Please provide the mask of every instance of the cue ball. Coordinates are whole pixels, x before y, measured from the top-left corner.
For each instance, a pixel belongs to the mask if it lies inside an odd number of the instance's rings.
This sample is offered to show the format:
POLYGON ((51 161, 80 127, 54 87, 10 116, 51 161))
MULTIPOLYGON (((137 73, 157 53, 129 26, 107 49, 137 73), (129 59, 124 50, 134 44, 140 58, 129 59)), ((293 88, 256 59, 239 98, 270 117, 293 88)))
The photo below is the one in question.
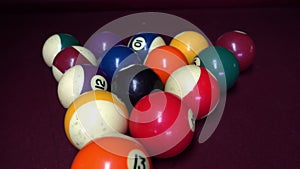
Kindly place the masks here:
POLYGON ((75 66, 67 70, 63 76, 62 77, 58 84, 58 88, 57 90, 59 99, 64 108, 68 108, 73 101, 83 93, 93 90, 107 90, 109 89, 109 85, 104 74, 99 74, 96 67, 92 65, 75 65, 75 66))
POLYGON ((146 66, 142 65, 131 65, 127 67, 120 70, 114 77, 111 84, 111 91, 114 93, 124 102, 130 112, 132 108, 137 102, 139 100, 146 95, 155 90, 163 90, 164 86, 157 74, 151 69, 146 66))
POLYGON ((186 104, 182 102, 180 98, 170 93, 161 91, 162 92, 155 92, 145 96, 139 101, 137 103, 132 111, 131 111, 129 123, 129 128, 131 136, 139 140, 145 147, 148 151, 150 155, 159 158, 166 158, 173 157, 179 154, 185 150, 188 146, 192 140, 194 133, 195 128, 195 124, 194 115, 192 111, 186 104))
POLYGON ((107 134, 114 133, 126 133, 128 125, 128 112, 126 106, 115 95, 110 92, 102 90, 94 90, 85 93, 79 96, 69 107, 66 112, 64 122, 65 132, 69 140, 76 148, 80 149, 90 141, 96 138, 101 137, 107 134))
POLYGON ((144 64, 145 65, 153 69, 157 74, 165 85, 166 81, 172 72, 173 72, 177 69, 188 64, 188 63, 185 57, 182 53, 181 51, 174 47, 170 46, 162 46, 157 48, 150 52, 145 61, 144 64))
POLYGON ((217 105, 219 101, 220 95, 220 91, 217 79, 205 68, 194 65, 188 65, 180 68, 173 72, 166 82, 165 89, 166 92, 169 92, 174 94, 181 98, 192 110, 195 114, 196 119, 198 120, 207 116, 214 110, 217 105))
POLYGON ((221 91, 225 91, 228 89, 232 88, 236 82, 238 78, 240 70, 239 69, 239 64, 237 59, 232 52, 225 48, 218 46, 214 46, 207 48, 202 51, 198 55, 194 60, 194 64, 198 66, 202 66, 209 70, 216 78, 218 81, 221 91))
POLYGON ((109 83, 111 82, 114 75, 117 72, 121 69, 128 66, 132 64, 141 64, 141 60, 135 52, 131 49, 126 46, 120 45, 119 45, 111 48, 104 56, 100 63, 98 68, 106 74, 108 79, 109 83))
POLYGON ((67 47, 72 46, 80 45, 79 41, 74 37, 72 35, 63 33, 58 33, 60 34, 55 34, 49 37, 45 42, 43 46, 42 51, 43 58, 46 64, 50 67, 52 66, 53 62, 54 59, 59 52, 63 49, 67 47))
POLYGON ((89 143, 78 152, 74 159, 72 164, 71 169, 151 169, 153 168, 151 159, 145 149, 141 144, 131 137, 119 134, 120 135, 114 135, 110 136, 110 135, 100 138, 98 138, 89 143))
POLYGON ((194 57, 201 51, 209 46, 209 43, 205 36, 195 31, 183 31, 185 32, 180 33, 173 38, 170 43, 170 46, 172 46, 180 50, 185 56, 189 64, 192 64, 193 62, 194 57))
POLYGON ((142 60, 143 62, 146 57, 147 57, 148 53, 152 51, 154 49, 160 46, 166 45, 165 42, 162 37, 155 33, 140 33, 135 35, 129 40, 128 47, 134 50, 139 56, 142 60))
POLYGON ((225 33, 218 38, 215 44, 216 46, 220 46, 228 49, 232 52, 233 52, 236 57, 238 60, 240 68, 240 71, 244 71, 249 68, 252 64, 253 63, 256 51, 255 45, 253 41, 250 36, 246 33, 241 31, 233 31, 225 33))
POLYGON ((76 65, 85 64, 91 64, 95 66, 97 66, 97 61, 93 53, 86 48, 81 46, 70 46, 60 51, 55 58, 53 62, 52 71, 53 74, 56 80, 59 81, 64 73, 70 68, 76 65))

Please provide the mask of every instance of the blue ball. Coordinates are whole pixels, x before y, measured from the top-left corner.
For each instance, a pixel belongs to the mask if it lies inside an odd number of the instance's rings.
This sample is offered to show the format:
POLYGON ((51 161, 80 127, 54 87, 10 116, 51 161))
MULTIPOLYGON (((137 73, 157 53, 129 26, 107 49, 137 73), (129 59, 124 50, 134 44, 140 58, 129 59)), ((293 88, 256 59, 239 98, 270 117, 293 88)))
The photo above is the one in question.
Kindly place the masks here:
POLYGON ((110 82, 111 82, 114 75, 116 73, 123 68, 133 64, 142 64, 142 62, 141 60, 135 52, 131 49, 127 47, 122 45, 118 45, 113 47, 105 54, 100 63, 98 69, 99 69, 104 72, 107 76, 107 80, 110 82))
POLYGON ((148 54, 149 53, 154 49, 160 46, 162 46, 166 45, 165 42, 162 37, 155 33, 140 33, 135 35, 129 40, 128 47, 134 50, 138 54, 140 58, 144 61, 148 54))

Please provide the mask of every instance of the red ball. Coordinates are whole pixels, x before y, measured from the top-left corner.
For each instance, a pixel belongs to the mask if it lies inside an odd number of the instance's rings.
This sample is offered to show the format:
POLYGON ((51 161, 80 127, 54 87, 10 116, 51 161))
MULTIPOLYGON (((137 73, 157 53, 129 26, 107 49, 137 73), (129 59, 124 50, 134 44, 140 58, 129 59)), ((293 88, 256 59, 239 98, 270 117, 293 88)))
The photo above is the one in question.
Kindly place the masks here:
POLYGON ((165 91, 172 93, 180 97, 192 110, 195 114, 196 119, 200 119, 210 114, 214 110, 217 105, 219 101, 220 95, 220 90, 218 82, 216 78, 206 69, 202 67, 199 67, 195 65, 188 65, 180 68, 175 71, 171 75, 168 79, 165 86, 165 91))
POLYGON ((253 41, 247 33, 240 31, 233 31, 225 33, 218 38, 215 44, 216 46, 220 46, 226 48, 232 52, 233 52, 236 57, 237 57, 240 67, 240 71, 243 71, 250 67, 254 60, 255 55, 256 51, 255 45, 253 41))
POLYGON ((164 92, 155 92, 145 96, 136 104, 130 115, 129 127, 131 135, 139 140, 145 147, 148 151, 150 155, 160 158, 166 158, 175 156, 179 154, 186 149, 186 148, 190 143, 192 139, 194 134, 195 124, 194 117, 193 113, 189 107, 185 104, 176 96, 170 93, 164 92))

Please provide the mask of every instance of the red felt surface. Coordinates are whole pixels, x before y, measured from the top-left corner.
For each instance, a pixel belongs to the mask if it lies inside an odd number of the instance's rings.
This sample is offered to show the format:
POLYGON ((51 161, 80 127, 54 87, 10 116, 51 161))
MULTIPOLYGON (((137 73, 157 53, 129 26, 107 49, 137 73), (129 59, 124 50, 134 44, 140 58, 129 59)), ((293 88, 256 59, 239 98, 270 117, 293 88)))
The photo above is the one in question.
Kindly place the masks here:
MULTIPOLYGON (((178 9, 160 10, 164 12, 174 14, 191 22, 197 26, 213 41, 224 32, 236 29, 244 30, 252 37, 256 44, 257 52, 254 64, 249 70, 241 74, 235 87, 229 91, 224 114, 217 129, 210 139, 201 145, 197 141, 200 131, 197 127, 194 141, 184 153, 174 158, 162 160, 153 159, 155 169, 238 168, 300 168, 300 141, 299 112, 300 106, 298 99, 300 93, 299 84, 299 73, 300 59, 298 50, 299 46, 300 32, 299 20, 300 12, 299 7, 274 8, 270 7, 264 8, 240 8, 178 9)), ((0 43, 2 60, 0 68, 1 76, 1 120, 0 131, 1 169, 68 169, 77 151, 68 141, 63 130, 63 121, 65 110, 59 103, 56 92, 57 88, 57 83, 42 58, 41 51, 43 43, 50 35, 60 32, 69 33, 75 36, 83 43, 98 29, 105 24, 120 17, 137 11, 125 11, 59 12, 4 13, 0 15, 1 25, 1 39, 0 43)))

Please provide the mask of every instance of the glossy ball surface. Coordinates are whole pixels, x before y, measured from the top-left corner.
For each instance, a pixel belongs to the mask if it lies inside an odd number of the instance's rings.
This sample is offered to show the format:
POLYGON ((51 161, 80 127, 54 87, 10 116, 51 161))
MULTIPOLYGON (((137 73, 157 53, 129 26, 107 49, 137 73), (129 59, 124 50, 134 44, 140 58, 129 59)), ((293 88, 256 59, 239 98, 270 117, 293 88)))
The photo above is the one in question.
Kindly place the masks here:
POLYGON ((246 33, 241 31, 233 31, 225 33, 218 38, 215 44, 216 46, 220 46, 225 48, 229 50, 234 53, 234 54, 238 60, 240 68, 240 71, 244 71, 250 67, 253 63, 255 57, 256 49, 255 45, 253 41, 250 36, 246 33))
POLYGON ((100 138, 95 139, 80 150, 75 157, 72 164, 71 169, 152 169, 152 162, 149 156, 143 146, 134 139, 124 135, 116 135, 112 136, 108 136, 100 138))
POLYGON ((221 91, 225 91, 233 87, 237 80, 240 72, 238 60, 237 59, 232 52, 225 48, 217 46, 213 47, 210 47, 206 49, 199 53, 197 57, 195 57, 194 62, 194 64, 207 68, 217 79, 218 80, 221 91))
POLYGON ((180 50, 185 56, 189 64, 191 64, 192 63, 195 56, 204 49, 208 47, 209 45, 209 43, 205 36, 197 32, 193 31, 185 31, 181 33, 180 33, 174 37, 170 43, 170 46, 172 46, 180 50))
POLYGON ((200 119, 207 116, 214 110, 218 103, 220 98, 220 91, 217 79, 208 71, 205 68, 194 65, 188 65, 178 69, 172 73, 167 82, 165 86, 165 91, 176 95, 182 99, 193 111, 196 119, 200 119))
POLYGON ((76 46, 80 45, 80 42, 73 36, 69 34, 61 33, 57 34, 55 34, 50 36, 44 43, 43 45, 42 52, 43 58, 46 64, 50 67, 52 66, 54 59, 59 52, 63 49, 70 46, 76 46))
POLYGON ((83 47, 79 46, 70 46, 60 51, 55 58, 53 62, 52 71, 53 74, 56 80, 59 81, 64 73, 70 68, 76 65, 85 64, 90 64, 95 66, 97 65, 97 61, 93 53, 87 49, 83 47))
POLYGON ((170 93, 164 92, 156 92, 145 96, 136 104, 130 115, 130 119, 129 124, 130 134, 141 142, 145 147, 148 151, 150 155, 159 158, 166 158, 173 157, 179 154, 187 148, 193 138, 195 126, 194 115, 187 105, 182 102, 178 97, 170 93))
POLYGON ((92 35, 87 41, 84 46, 85 47, 94 53, 95 56, 98 61, 101 61, 103 57, 105 52, 109 50, 114 46, 117 45, 121 41, 121 37, 111 32, 105 31, 103 32, 97 32, 92 35))
POLYGON ((98 70, 95 66, 91 65, 75 65, 75 66, 67 70, 63 76, 62 77, 58 84, 58 89, 57 89, 59 101, 63 106, 64 108, 68 108, 72 102, 82 94, 89 91, 94 90, 107 90, 110 88, 108 83, 104 74, 100 74, 99 75, 98 70))
POLYGON ((143 97, 151 92, 155 90, 163 90, 164 87, 160 79, 155 72, 151 69, 143 65, 132 65, 130 66, 120 70, 114 77, 111 84, 111 91, 117 95, 126 105, 129 111, 131 111, 132 107, 143 97))
POLYGON ((188 64, 188 63, 185 57, 182 53, 181 51, 174 47, 170 46, 162 46, 157 48, 150 52, 148 56, 146 58, 144 64, 154 70, 157 75, 159 76, 163 83, 164 85, 171 73, 175 71, 177 69, 188 64))
POLYGON ((136 52, 142 60, 143 61, 147 56, 149 52, 150 52, 157 47, 165 45, 165 42, 162 37, 155 33, 140 33, 135 35, 129 40, 128 47, 132 49, 136 52))
POLYGON ((109 82, 111 82, 114 75, 117 72, 121 69, 128 66, 132 64, 141 64, 141 60, 135 52, 131 49, 125 46, 119 45, 120 46, 115 46, 110 49, 104 56, 99 65, 99 69, 101 69, 107 76, 109 82))
POLYGON ((79 96, 68 108, 66 113, 64 122, 65 132, 69 140, 76 148, 80 149, 93 139, 105 136, 106 134, 117 133, 126 133, 128 125, 128 112, 126 106, 113 94, 107 91, 99 90, 93 90, 85 93, 79 96))

